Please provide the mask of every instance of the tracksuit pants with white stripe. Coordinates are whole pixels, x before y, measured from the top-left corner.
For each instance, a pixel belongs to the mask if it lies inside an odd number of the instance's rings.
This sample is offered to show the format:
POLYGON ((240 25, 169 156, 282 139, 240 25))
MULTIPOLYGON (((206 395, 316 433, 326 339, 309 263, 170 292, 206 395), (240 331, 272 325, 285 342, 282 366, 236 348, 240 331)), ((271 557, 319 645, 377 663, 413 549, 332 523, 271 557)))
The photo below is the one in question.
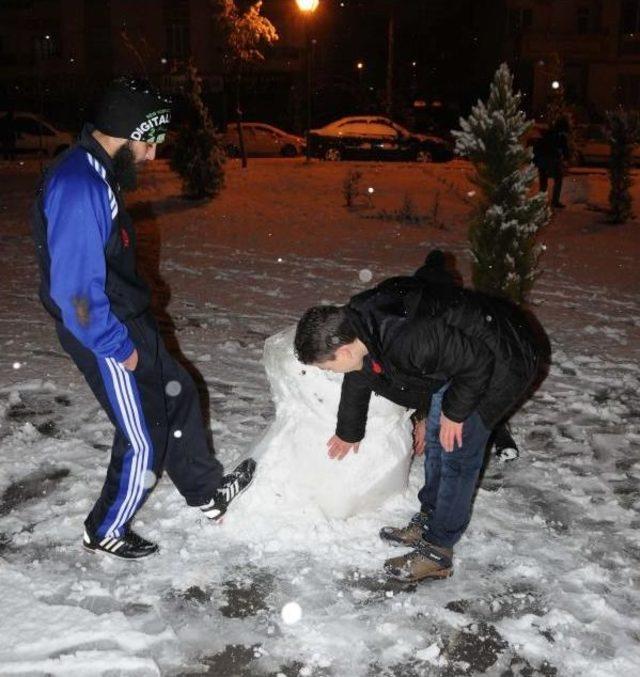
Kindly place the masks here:
POLYGON ((208 503, 221 483, 222 468, 210 448, 202 417, 196 386, 188 372, 168 353, 152 316, 148 313, 125 323, 138 352, 138 367, 131 373, 113 359, 99 357, 85 347, 59 322, 56 327, 61 344, 83 374, 94 394, 116 428, 108 471, 102 492, 85 522, 88 531, 96 537, 121 537, 126 531, 128 525, 142 505, 164 469, 190 506, 199 506, 208 503))

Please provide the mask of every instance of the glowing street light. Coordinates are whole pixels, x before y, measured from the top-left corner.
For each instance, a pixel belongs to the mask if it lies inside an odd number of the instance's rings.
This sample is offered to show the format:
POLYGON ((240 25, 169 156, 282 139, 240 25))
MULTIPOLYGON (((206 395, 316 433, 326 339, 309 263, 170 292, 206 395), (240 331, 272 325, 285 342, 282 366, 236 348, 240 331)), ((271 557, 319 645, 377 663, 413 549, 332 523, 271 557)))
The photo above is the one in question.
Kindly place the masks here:
POLYGON ((310 144, 311 113, 312 103, 312 42, 310 38, 310 27, 309 23, 312 15, 319 6, 319 0, 295 0, 299 10, 306 16, 305 26, 307 50, 307 119, 306 142, 306 159, 308 163, 311 157, 310 144))
POLYGON ((317 8, 319 4, 319 0, 296 0, 299 9, 303 12, 314 12, 317 8))
POLYGON ((365 66, 363 62, 359 60, 356 64, 357 73, 358 77, 358 84, 360 92, 360 96, 362 99, 362 83, 364 66, 365 66))

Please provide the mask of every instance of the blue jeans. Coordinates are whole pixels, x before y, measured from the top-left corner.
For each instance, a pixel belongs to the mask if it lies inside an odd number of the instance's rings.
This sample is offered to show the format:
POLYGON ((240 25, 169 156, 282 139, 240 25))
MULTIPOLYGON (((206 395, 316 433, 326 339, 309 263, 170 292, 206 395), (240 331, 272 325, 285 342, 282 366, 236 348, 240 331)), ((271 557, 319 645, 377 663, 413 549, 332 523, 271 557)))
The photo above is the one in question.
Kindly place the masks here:
POLYGON ((459 540, 466 529, 470 520, 472 501, 479 473, 483 463, 485 449, 490 435, 477 412, 473 412, 463 423, 462 447, 456 446, 453 452, 446 452, 441 445, 439 440, 442 399, 447 385, 433 395, 427 421, 427 430, 424 456, 425 484, 418 495, 423 511, 428 513, 429 517, 425 529, 425 538, 432 544, 450 548, 459 540))

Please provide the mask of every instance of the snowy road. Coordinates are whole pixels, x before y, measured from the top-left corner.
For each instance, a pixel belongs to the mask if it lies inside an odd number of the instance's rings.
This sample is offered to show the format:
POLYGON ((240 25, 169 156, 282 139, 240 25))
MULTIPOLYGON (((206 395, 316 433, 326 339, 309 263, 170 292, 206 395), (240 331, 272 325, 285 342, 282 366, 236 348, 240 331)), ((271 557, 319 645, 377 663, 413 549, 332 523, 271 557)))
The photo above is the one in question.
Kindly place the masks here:
MULTIPOLYGON (((640 674, 640 286, 636 269, 638 224, 606 232, 590 204, 604 193, 602 175, 579 175, 568 209, 549 234, 548 266, 533 295, 534 306, 553 343, 553 364, 548 379, 514 420, 524 457, 509 465, 489 464, 477 496, 471 526, 456 550, 456 574, 448 580, 403 591, 383 581, 380 566, 391 550, 376 538, 380 525, 403 523, 413 510, 421 473, 415 463, 409 489, 374 513, 343 521, 320 521, 305 514, 280 514, 246 495, 219 527, 204 523, 164 478, 143 510, 136 526, 163 547, 160 556, 137 566, 98 558, 80 549, 81 523, 100 487, 111 438, 111 426, 57 343, 35 296, 36 275, 26 219, 35 168, 26 166, 16 176, 1 164, 0 287, 0 589, 2 593, 0 675, 301 675, 328 676, 516 675, 629 677, 640 674), (289 601, 300 603, 302 619, 286 626, 279 611, 289 601)), ((254 162, 244 176, 233 163, 224 195, 210 206, 184 205, 173 197, 178 185, 162 165, 147 174, 131 205, 139 224, 145 265, 154 273, 160 306, 167 302, 176 340, 205 383, 216 448, 226 466, 248 451, 274 414, 260 360, 264 338, 294 322, 305 307, 318 301, 341 301, 364 287, 359 272, 371 269, 373 282, 417 268, 427 248, 438 244, 456 252, 466 273, 468 262, 464 241, 467 186, 460 163, 439 167, 365 166, 381 197, 375 208, 350 214, 341 205, 342 165, 254 162), (447 227, 404 225, 382 216, 413 190, 418 210, 432 214, 426 196, 443 191, 439 217, 447 227)))

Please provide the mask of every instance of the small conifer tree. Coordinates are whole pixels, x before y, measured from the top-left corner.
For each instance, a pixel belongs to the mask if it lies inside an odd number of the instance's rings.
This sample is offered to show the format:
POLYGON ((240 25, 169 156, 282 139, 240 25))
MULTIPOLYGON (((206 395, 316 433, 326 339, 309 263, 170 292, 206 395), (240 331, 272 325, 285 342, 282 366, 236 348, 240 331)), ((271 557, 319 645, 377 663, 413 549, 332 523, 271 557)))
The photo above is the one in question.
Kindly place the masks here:
POLYGON ((477 205, 470 225, 469 236, 473 258, 473 284, 479 291, 508 298, 517 303, 524 301, 535 280, 541 247, 536 244, 536 236, 540 228, 548 222, 550 213, 544 192, 530 196, 530 188, 535 176, 531 150, 522 145, 522 137, 531 124, 520 107, 521 95, 513 92, 513 78, 506 64, 502 64, 494 75, 487 104, 479 100, 468 118, 460 120, 461 130, 454 132, 456 139, 456 152, 472 161, 475 171, 473 180, 478 189, 477 205))
POLYGON ((609 198, 610 206, 610 219, 612 223, 624 223, 633 217, 630 189, 632 182, 631 177, 632 155, 633 147, 637 143, 640 130, 640 123, 638 113, 634 111, 619 110, 607 112, 607 128, 611 151, 609 166, 610 188, 609 198))
POLYGON ((182 179, 184 196, 194 199, 211 198, 216 196, 224 187, 224 164, 226 157, 220 144, 208 111, 202 99, 202 85, 195 66, 191 63, 187 66, 184 92, 186 101, 186 108, 184 118, 178 130, 177 137, 170 163, 172 169, 178 173, 182 179))

